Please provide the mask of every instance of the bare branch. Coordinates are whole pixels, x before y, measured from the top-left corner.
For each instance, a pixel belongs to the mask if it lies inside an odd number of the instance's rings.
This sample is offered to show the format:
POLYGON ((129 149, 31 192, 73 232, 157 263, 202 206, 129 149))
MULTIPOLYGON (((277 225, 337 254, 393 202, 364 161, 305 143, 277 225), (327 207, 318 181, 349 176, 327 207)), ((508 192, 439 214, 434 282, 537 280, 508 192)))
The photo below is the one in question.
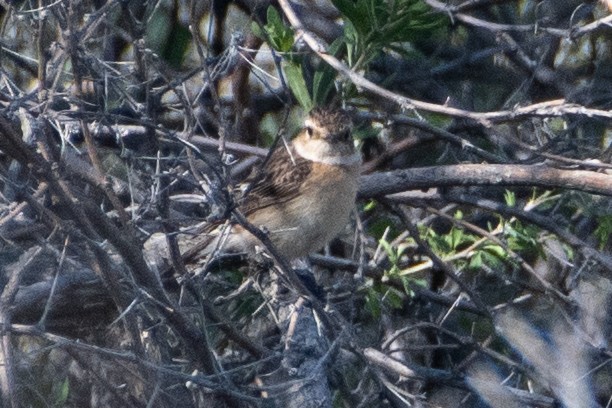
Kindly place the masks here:
MULTIPOLYGON (((368 348, 364 350, 364 356, 374 364, 392 372, 396 375, 409 378, 413 378, 432 381, 437 383, 441 382, 446 383, 452 386, 468 390, 472 388, 464 379, 447 372, 440 370, 417 366, 413 364, 409 366, 407 363, 398 361, 372 348, 368 348)), ((507 398, 507 392, 510 391, 516 400, 527 406, 532 407, 551 408, 555 406, 555 401, 551 398, 541 395, 528 393, 522 390, 507 387, 496 384, 489 384, 490 387, 497 390, 498 395, 507 398)))
POLYGON ((364 198, 381 196, 409 190, 428 188, 432 187, 486 185, 491 186, 530 186, 546 188, 559 188, 576 190, 591 193, 612 196, 612 176, 587 170, 564 170, 542 165, 498 165, 462 164, 458 165, 439 166, 428 168, 417 168, 388 172, 384 172, 362 176, 360 183, 359 196, 364 198))

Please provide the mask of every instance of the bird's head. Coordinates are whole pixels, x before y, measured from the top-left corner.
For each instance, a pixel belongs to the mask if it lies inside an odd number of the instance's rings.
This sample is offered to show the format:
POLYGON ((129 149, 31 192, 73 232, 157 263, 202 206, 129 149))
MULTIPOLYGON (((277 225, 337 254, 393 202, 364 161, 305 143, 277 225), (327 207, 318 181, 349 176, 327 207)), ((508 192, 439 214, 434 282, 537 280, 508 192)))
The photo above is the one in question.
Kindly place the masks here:
POLYGON ((360 154, 356 151, 351 133, 352 129, 352 122, 350 117, 344 110, 329 108, 314 108, 305 119, 303 127, 295 138, 293 143, 298 154, 308 160, 334 165, 357 165, 361 162, 360 154))

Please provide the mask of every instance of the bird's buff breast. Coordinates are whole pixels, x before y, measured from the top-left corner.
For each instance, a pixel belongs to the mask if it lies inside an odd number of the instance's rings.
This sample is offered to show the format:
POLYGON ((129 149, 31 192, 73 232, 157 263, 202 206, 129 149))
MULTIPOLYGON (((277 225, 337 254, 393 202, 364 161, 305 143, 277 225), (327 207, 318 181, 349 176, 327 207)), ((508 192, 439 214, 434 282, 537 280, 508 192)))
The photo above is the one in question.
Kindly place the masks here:
POLYGON ((300 194, 287 202, 276 205, 273 211, 267 211, 254 217, 251 221, 255 226, 264 227, 274 245, 282 255, 289 259, 299 258, 320 249, 343 230, 347 223, 354 205, 357 189, 358 172, 354 169, 315 163, 312 175, 300 189, 300 194))

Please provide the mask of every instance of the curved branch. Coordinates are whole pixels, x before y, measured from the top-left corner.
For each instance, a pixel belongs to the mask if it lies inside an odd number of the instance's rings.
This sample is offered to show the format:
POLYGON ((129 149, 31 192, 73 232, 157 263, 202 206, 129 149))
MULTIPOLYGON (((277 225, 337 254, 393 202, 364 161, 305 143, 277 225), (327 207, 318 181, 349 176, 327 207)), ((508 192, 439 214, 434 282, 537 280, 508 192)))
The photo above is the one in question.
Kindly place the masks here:
POLYGON ((612 22, 612 15, 597 20, 579 28, 565 29, 561 29, 549 27, 544 27, 534 24, 500 24, 487 21, 471 16, 467 14, 458 12, 461 9, 457 6, 450 6, 437 0, 426 0, 427 4, 434 9, 448 15, 453 19, 464 23, 470 26, 481 28, 497 33, 501 31, 505 32, 509 31, 518 32, 544 32, 548 34, 563 38, 570 37, 574 39, 589 33, 609 26, 612 22))
POLYGON ((327 46, 312 33, 306 30, 288 0, 279 0, 279 4, 288 20, 300 38, 323 60, 343 76, 349 79, 357 87, 389 100, 396 104, 403 110, 422 110, 450 116, 475 120, 485 126, 489 126, 493 123, 509 121, 526 116, 540 116, 544 117, 559 116, 570 114, 581 114, 608 120, 612 120, 612 112, 598 109, 592 109, 576 104, 568 103, 563 99, 544 102, 511 110, 480 113, 422 101, 403 96, 390 91, 370 81, 363 76, 355 72, 327 51, 327 46))

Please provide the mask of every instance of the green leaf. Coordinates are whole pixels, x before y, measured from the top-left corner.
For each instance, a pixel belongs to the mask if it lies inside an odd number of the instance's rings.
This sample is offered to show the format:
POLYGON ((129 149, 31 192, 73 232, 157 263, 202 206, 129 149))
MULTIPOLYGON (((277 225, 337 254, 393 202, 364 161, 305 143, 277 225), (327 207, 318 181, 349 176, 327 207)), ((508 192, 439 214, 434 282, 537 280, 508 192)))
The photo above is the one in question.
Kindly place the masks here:
POLYGON ((391 245, 388 241, 382 239, 378 241, 387 254, 391 263, 396 265, 398 258, 397 260, 398 257, 396 253, 393 249, 391 245))
POLYGON ((490 269, 497 269, 502 268, 503 262, 501 258, 496 255, 494 255, 486 251, 479 252, 482 256, 482 263, 487 265, 490 269))
POLYGON ((431 247, 434 252, 441 254, 446 254, 451 251, 450 242, 448 235, 440 235, 432 229, 428 227, 423 226, 419 226, 422 235, 424 239, 426 239, 428 243, 431 247))
POLYGON ((381 48, 395 42, 405 42, 431 35, 433 31, 447 24, 446 16, 435 12, 421 0, 405 0, 385 1, 359 0, 355 1, 349 0, 331 0, 346 19, 351 22, 359 36, 366 42, 375 42, 381 48))
POLYGON ((344 39, 346 44, 347 50, 347 61, 348 65, 352 67, 354 66, 359 53, 358 51, 360 47, 359 35, 356 30, 353 24, 349 21, 345 21, 344 28, 344 39))
POLYGON ((59 387, 59 388, 56 392, 56 397, 55 406, 61 407, 64 406, 68 398, 70 388, 69 386, 69 382, 68 378, 65 378, 64 380, 59 387))
POLYGON ((336 76, 336 72, 330 66, 326 66, 315 72, 313 80, 313 98, 315 105, 321 106, 326 105, 328 101, 328 97, 332 89, 334 89, 334 81, 336 76))
POLYGON ((178 23, 174 23, 171 30, 166 44, 163 51, 163 56, 173 67, 180 67, 183 61, 189 46, 192 40, 191 33, 188 28, 178 23))
POLYGON ((251 32, 257 37, 263 40, 266 40, 266 35, 264 30, 260 24, 255 21, 252 21, 251 26, 251 32))
POLYGON ((451 231, 450 235, 451 239, 451 245, 450 245, 453 250, 456 250, 463 242, 464 232, 462 229, 458 228, 453 228, 451 231))
MULTIPOLYGON (((325 105, 328 101, 328 97, 335 84, 336 72, 332 67, 326 64, 322 64, 320 68, 315 73, 313 79, 313 92, 312 92, 314 104, 317 106, 325 105)), ((345 44, 342 38, 338 38, 329 47, 328 52, 332 55, 336 56, 345 44)))
POLYGON ((272 43, 276 49, 282 52, 289 52, 294 43, 293 32, 289 27, 285 26, 276 8, 269 6, 267 12, 267 22, 266 27, 272 43))
POLYGON ((369 288, 365 298, 366 303, 365 304, 366 310, 368 310, 371 315, 376 319, 380 318, 381 312, 381 307, 379 295, 377 291, 373 288, 369 288))
POLYGON ((507 253, 505 249, 502 247, 498 245, 490 244, 492 245, 484 245, 483 249, 496 256, 503 259, 503 258, 507 257, 507 253))
POLYGON ((400 292, 393 288, 389 287, 383 296, 382 300, 392 308, 395 309, 401 309, 403 306, 403 298, 400 292))
POLYGON ((413 289, 414 286, 418 286, 424 288, 429 288, 429 281, 424 278, 419 278, 405 277, 405 276, 400 278, 405 292, 408 296, 415 297, 415 292, 413 289))
POLYGON ((296 63, 288 62, 284 67, 284 69, 288 85, 298 102, 306 111, 310 111, 314 106, 302 73, 302 66, 296 63))
POLYGON ((605 215, 603 216, 597 217, 598 225, 594 233, 599 241, 599 245, 600 249, 603 249, 607 243, 609 239, 610 234, 612 231, 612 215, 605 215))
POLYGON ((483 259, 482 254, 481 252, 476 252, 470 259, 469 263, 469 267, 473 269, 478 269, 482 267, 483 263, 483 259))
POLYGON ((253 34, 268 42, 271 47, 276 50, 282 52, 289 52, 293 46, 294 40, 293 31, 283 23, 282 19, 275 7, 269 6, 267 10, 267 23, 262 27, 257 24, 252 24, 252 28, 253 34))
POLYGON ((508 238, 508 246, 511 250, 518 251, 523 254, 529 253, 534 254, 542 252, 541 245, 538 241, 539 230, 532 225, 523 226, 519 221, 515 221, 511 224, 506 224, 504 231, 508 238))
POLYGON ((512 207, 514 207, 516 204, 516 198, 515 193, 509 190, 506 190, 504 194, 504 198, 507 206, 512 207))
POLYGON ((351 22, 356 30, 362 35, 368 31, 370 22, 369 19, 369 0, 359 0, 355 1, 351 0, 332 0, 332 2, 337 9, 351 22))
POLYGON ((283 26, 281 17, 275 7, 271 6, 269 6, 267 10, 267 23, 270 27, 274 27, 283 26))
POLYGON ((363 211, 366 212, 371 211, 377 207, 377 201, 375 200, 369 200, 364 206, 363 211))

